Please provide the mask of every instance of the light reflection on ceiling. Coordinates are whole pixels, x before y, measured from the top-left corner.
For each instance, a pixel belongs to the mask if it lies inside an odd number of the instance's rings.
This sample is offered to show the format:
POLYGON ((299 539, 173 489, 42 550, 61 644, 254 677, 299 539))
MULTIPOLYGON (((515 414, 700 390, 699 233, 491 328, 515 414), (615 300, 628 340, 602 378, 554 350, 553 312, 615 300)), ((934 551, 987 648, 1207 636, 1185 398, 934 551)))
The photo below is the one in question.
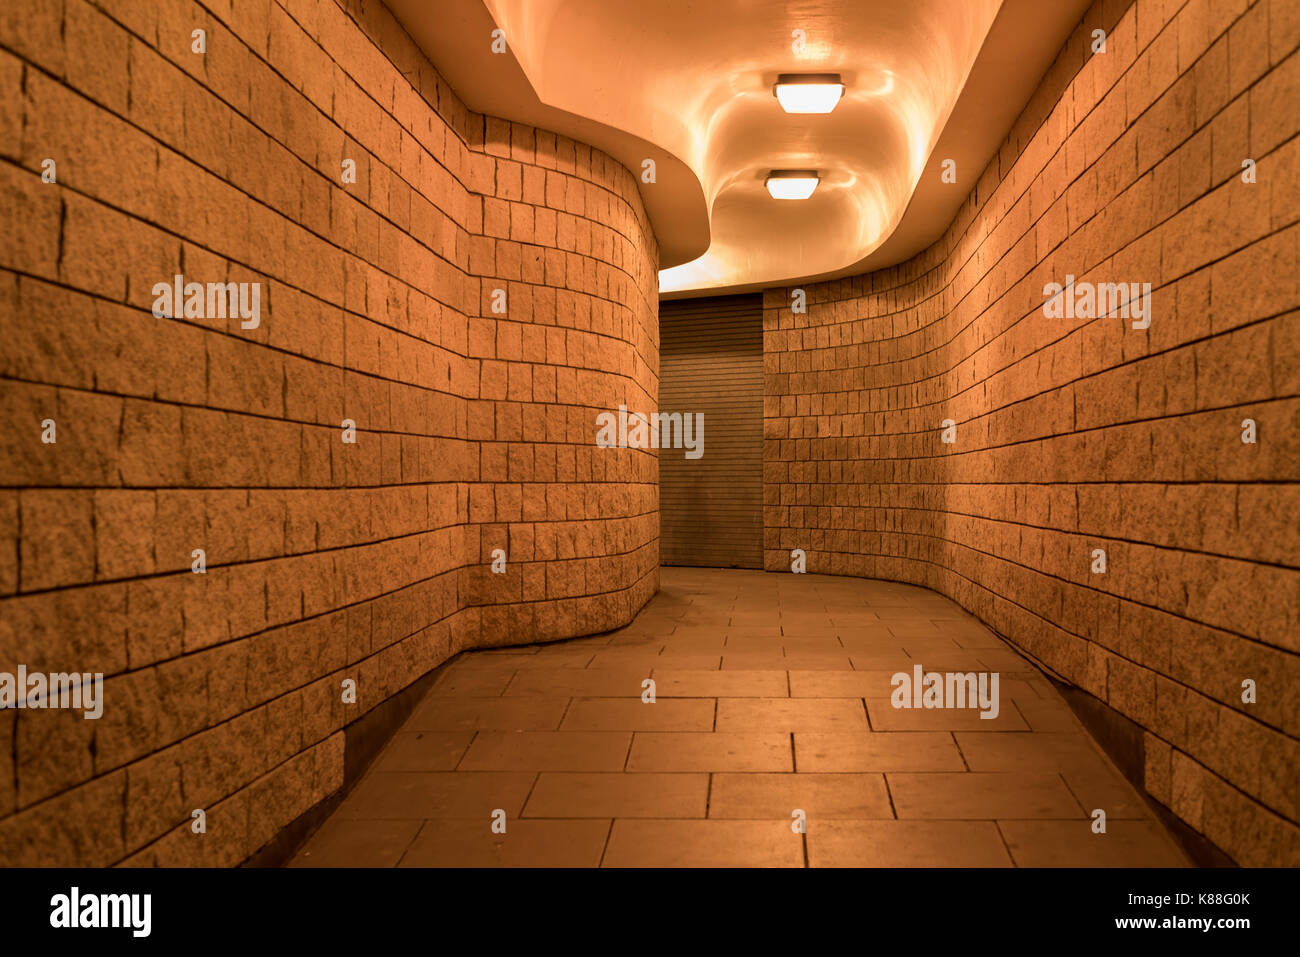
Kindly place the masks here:
POLYGON ((660 294, 752 289, 878 268, 913 254, 941 235, 1089 1, 1085 0, 583 0, 385 0, 469 108, 559 132, 607 151, 637 175, 645 157, 658 163, 658 181, 639 186, 661 249, 660 294), (782 74, 840 73, 845 94, 830 114, 786 114, 771 92, 782 74), (807 200, 773 200, 763 183, 771 170, 817 170, 821 182, 807 200), (503 30, 510 56, 490 55, 488 35, 494 27, 503 30), (941 186, 939 165, 946 156, 957 161, 958 184, 941 186))
POLYGON ((484 0, 542 102, 631 132, 680 157, 701 181, 708 208, 712 242, 703 257, 660 272, 663 292, 786 280, 835 270, 863 259, 898 223, 1003 0, 810 0, 794 3, 753 0, 663 0, 653 3, 607 3, 569 0, 484 0), (847 89, 831 114, 786 114, 771 91, 780 73, 841 73, 847 89), (823 180, 807 201, 774 201, 763 183, 772 169, 816 169, 823 180))

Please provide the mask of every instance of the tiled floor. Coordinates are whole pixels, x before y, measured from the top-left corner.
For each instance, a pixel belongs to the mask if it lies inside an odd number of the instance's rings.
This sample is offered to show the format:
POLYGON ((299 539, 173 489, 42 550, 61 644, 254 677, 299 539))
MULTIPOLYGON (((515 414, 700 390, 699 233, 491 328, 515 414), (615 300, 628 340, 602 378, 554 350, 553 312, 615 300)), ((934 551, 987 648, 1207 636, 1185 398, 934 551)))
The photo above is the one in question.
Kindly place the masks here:
POLYGON ((554 644, 466 654, 450 665, 358 786, 293 861, 293 866, 1010 866, 1182 866, 1187 862, 1143 802, 1085 732, 1044 676, 955 604, 928 590, 888 582, 729 570, 663 568, 661 591, 631 625, 615 633, 554 644), (892 708, 890 677, 919 663, 928 671, 999 672, 1000 715, 982 720, 977 710, 892 708), (1092 810, 1106 811, 1106 833, 1092 833, 1092 810), (646 678, 655 680, 655 703, 641 701, 646 678), (505 834, 492 832, 493 812, 504 812, 505 834), (804 834, 793 829, 796 809, 807 819, 804 834))

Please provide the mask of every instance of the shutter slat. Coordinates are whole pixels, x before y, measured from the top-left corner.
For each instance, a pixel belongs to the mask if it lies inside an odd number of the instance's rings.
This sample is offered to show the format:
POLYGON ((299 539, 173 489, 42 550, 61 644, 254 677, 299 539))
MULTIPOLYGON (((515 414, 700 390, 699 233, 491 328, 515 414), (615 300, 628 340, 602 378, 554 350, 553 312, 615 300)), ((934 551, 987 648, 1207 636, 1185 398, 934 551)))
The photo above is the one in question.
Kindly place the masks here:
POLYGON ((762 568, 762 444, 763 348, 761 295, 666 301, 660 303, 660 356, 659 411, 704 414, 704 454, 700 459, 688 460, 680 448, 659 451, 660 488, 661 562, 666 565, 762 568))

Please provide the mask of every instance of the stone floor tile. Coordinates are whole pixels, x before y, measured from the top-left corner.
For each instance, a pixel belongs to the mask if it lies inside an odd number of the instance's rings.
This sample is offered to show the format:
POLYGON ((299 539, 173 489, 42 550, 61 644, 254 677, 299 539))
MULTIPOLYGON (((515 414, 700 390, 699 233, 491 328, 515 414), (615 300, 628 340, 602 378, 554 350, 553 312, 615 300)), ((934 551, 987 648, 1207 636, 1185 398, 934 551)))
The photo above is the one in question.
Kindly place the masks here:
POLYGON ((958 731, 953 735, 971 771, 1042 771, 1106 767, 1105 761, 1097 746, 1084 733, 1043 733, 1023 732, 991 735, 980 733, 958 731))
POLYGON ((793 820, 792 814, 795 809, 803 811, 808 822, 829 819, 869 819, 894 817, 883 775, 862 773, 715 773, 709 799, 709 818, 793 820))
POLYGON ((479 731, 458 766, 461 771, 621 771, 626 761, 632 737, 630 732, 596 731, 525 731, 521 732, 479 731))
POLYGON ((1060 773, 1071 792, 1090 815, 1095 808, 1104 810, 1108 820, 1152 818, 1153 813, 1149 805, 1112 765, 1105 761, 1095 765, 1070 766, 1062 769, 1060 773))
POLYGON ((854 772, 965 771, 966 766, 950 734, 938 732, 867 732, 795 732, 794 737, 795 768, 799 772, 854 772))
POLYGON ((481 669, 469 665, 450 669, 440 675, 429 692, 430 697, 499 697, 515 673, 512 668, 503 668, 481 669))
POLYGON ((837 698, 815 699, 767 698, 719 698, 717 704, 717 731, 832 731, 869 730, 861 700, 837 698))
POLYGON ((773 637, 753 638, 729 637, 722 652, 724 656, 748 652, 770 652, 779 651, 787 655, 806 654, 845 657, 845 651, 836 637, 798 637, 777 635, 773 637))
POLYGON ((706 815, 709 775, 701 773, 590 773, 542 772, 524 810, 524 816, 531 818, 564 818, 587 817, 614 818, 702 818, 706 815))
POLYGON ((556 820, 533 820, 522 818, 515 820, 507 819, 505 834, 493 833, 489 822, 474 820, 427 820, 399 863, 403 867, 599 867, 610 829, 610 821, 600 819, 556 820))
POLYGON ((504 698, 560 696, 581 697, 634 697, 639 699, 642 693, 642 682, 652 675, 649 667, 624 667, 620 668, 547 668, 531 669, 518 672, 504 690, 504 698))
POLYGON ((722 658, 722 670, 852 670, 852 663, 848 654, 815 654, 803 652, 787 655, 778 650, 729 652, 725 648, 722 658))
POLYGON ((454 770, 469 746, 474 735, 472 731, 455 732, 399 731, 375 761, 374 768, 378 771, 402 771, 413 772, 454 770))
POLYGON ((372 772, 363 779, 338 809, 338 816, 359 820, 426 819, 434 817, 466 817, 488 821, 495 809, 503 809, 510 816, 517 816, 537 776, 534 772, 453 772, 372 772))
POLYGON ((552 730, 557 729, 569 703, 569 696, 559 697, 512 698, 427 698, 415 709, 404 730, 423 731, 502 730, 552 730))
POLYGON ((787 672, 780 670, 765 671, 753 670, 685 670, 656 668, 652 674, 656 684, 656 697, 786 697, 788 690, 787 672))
POLYGON ((940 622, 943 633, 950 638, 962 649, 977 652, 984 649, 997 649, 1006 647, 1006 643, 987 629, 972 629, 950 630, 943 627, 940 622))
POLYGON ((1030 672, 1034 669, 1024 657, 1007 647, 999 648, 991 648, 981 647, 964 653, 976 655, 986 670, 995 670, 1001 672, 1030 672))
POLYGON ((363 868, 396 866, 405 851, 420 830, 421 822, 417 820, 354 820, 333 816, 310 839, 290 863, 290 867, 330 867, 363 868))
POLYGON ((889 773, 887 779, 899 819, 995 819, 999 818, 1042 819, 1085 818, 1084 810, 1057 774, 1038 772, 936 772, 932 773, 889 773))
POLYGON ((610 648, 594 656, 589 667, 615 669, 633 667, 646 669, 647 675, 652 667, 661 667, 679 669, 717 669, 720 665, 722 648, 715 654, 706 653, 665 651, 661 654, 652 654, 636 649, 610 648))
POLYGON ((848 697, 854 698, 875 697, 887 697, 893 689, 891 682, 895 671, 805 671, 791 670, 789 680, 791 697, 811 698, 848 697))
POLYGON ((1083 727, 1059 695, 1053 695, 1049 697, 1030 697, 1024 695, 1011 698, 1029 728, 1036 732, 1059 733, 1084 732, 1083 727))
POLYGON ((997 822, 1015 863, 1023 867, 1188 867, 1190 862, 1160 825, 1154 821, 1112 820, 1108 819, 1105 834, 1092 833, 1092 820, 1070 821, 1021 820, 997 822))
POLYGON ((775 621, 770 624, 760 625, 740 625, 732 624, 725 627, 724 631, 728 644, 755 642, 760 643, 776 641, 782 637, 780 625, 775 621))
POLYGON ((986 867, 1010 866, 1012 862, 996 825, 988 821, 843 821, 832 820, 810 823, 807 834, 809 865, 816 867, 986 867))
POLYGON ((887 626, 891 635, 902 644, 914 657, 929 654, 960 651, 961 650, 951 638, 943 636, 938 625, 927 619, 918 618, 917 620, 890 620, 887 626))
POLYGON ((713 699, 679 698, 659 698, 653 703, 647 703, 638 698, 575 698, 559 728, 566 731, 709 731, 714 729, 715 703, 713 699))
POLYGON ((678 821, 621 819, 614 822, 603 863, 607 867, 804 867, 804 852, 802 836, 792 831, 789 823, 778 821, 742 821, 720 820, 678 821))
MULTIPOLYGON (((901 646, 888 645, 878 645, 873 649, 865 649, 862 645, 849 646, 850 659, 854 670, 865 671, 886 671, 892 674, 899 671, 909 671, 919 662, 909 657, 902 651, 901 646)), ((849 645, 847 638, 844 642, 849 645)))
POLYGON ((627 771, 691 772, 752 771, 792 771, 793 767, 790 734, 781 732, 638 732, 634 735, 627 763, 627 771))
POLYGON ((890 698, 867 698, 866 703, 874 731, 951 731, 990 732, 1025 731, 1029 729, 1009 698, 1001 697, 997 718, 982 718, 979 708, 894 708, 890 698))

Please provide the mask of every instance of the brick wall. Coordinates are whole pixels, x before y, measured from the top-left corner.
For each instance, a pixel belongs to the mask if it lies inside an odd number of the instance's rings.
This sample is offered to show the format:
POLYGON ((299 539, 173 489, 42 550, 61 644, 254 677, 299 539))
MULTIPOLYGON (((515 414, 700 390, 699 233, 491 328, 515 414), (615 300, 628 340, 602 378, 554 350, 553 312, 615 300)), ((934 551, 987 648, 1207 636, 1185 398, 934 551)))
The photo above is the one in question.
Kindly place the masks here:
POLYGON ((1300 4, 1285 0, 1140 0, 1095 4, 1072 36, 991 164, 964 188, 971 196, 944 237, 927 251, 893 269, 808 287, 808 314, 793 314, 789 288, 765 293, 765 559, 768 569, 789 571, 791 548, 808 550, 808 571, 896 579, 932 587, 954 598, 1039 661, 1143 728, 1146 790, 1158 802, 1241 864, 1300 864, 1300 360, 1297 267, 1300 208, 1300 4), (1070 274, 1085 282, 1151 282, 1151 327, 1139 331, 1126 318, 1048 319, 1043 287, 1070 274), (1257 422, 1258 444, 1242 444, 1245 418, 1257 422), (1096 28, 1108 31, 1104 54, 1089 49, 1096 28), (1258 685, 1258 702, 1242 703, 1242 681, 1258 685), (1094 549, 1107 552, 1106 573, 1092 572, 1094 549), (942 443, 941 422, 956 422, 955 443, 942 443), (1242 182, 1245 159, 1256 160, 1257 182, 1242 182))
POLYGON ((0 280, 0 416, 0 671, 104 672, 104 716, 95 722, 69 710, 0 711, 0 859, 9 864, 236 864, 342 784, 344 727, 464 647, 587 633, 625 623, 657 588, 657 494, 651 453, 594 448, 596 410, 653 407, 657 393, 656 245, 630 172, 582 143, 469 113, 378 2, 326 0, 11 0, 0 7, 0 280), (180 273, 188 281, 261 283, 261 320, 154 317, 155 285, 180 273), (496 547, 507 550, 505 575, 484 570, 496 547), (207 835, 191 833, 192 810, 207 811, 207 835), (342 703, 343 680, 357 681, 357 704, 342 703), (206 574, 191 572, 193 549, 206 551, 206 574), (56 182, 41 181, 44 159, 56 160, 56 182), (55 420, 55 443, 41 441, 45 419, 55 420), (343 182, 343 160, 355 160, 355 182, 343 182), (197 29, 206 31, 206 53, 192 52, 197 29), (494 290, 505 291, 505 312, 493 312, 494 290), (344 419, 355 422, 355 443, 344 442, 344 419))

